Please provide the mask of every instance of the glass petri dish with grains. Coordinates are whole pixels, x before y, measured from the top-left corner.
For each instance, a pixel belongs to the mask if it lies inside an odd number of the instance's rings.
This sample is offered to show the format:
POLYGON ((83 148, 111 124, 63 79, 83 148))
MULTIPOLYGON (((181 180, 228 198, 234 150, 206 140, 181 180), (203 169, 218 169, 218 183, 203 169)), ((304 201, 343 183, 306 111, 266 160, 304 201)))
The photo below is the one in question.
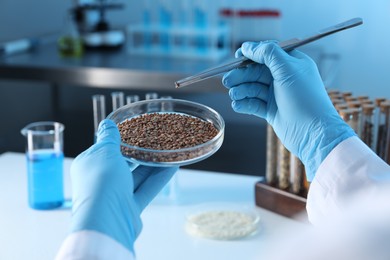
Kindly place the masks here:
POLYGON ((207 158, 216 152, 223 144, 225 124, 221 115, 214 110, 202 104, 185 100, 175 99, 151 99, 128 104, 112 112, 107 118, 114 121, 118 126, 121 136, 121 151, 125 159, 133 163, 152 166, 177 166, 186 165, 198 162, 207 158))

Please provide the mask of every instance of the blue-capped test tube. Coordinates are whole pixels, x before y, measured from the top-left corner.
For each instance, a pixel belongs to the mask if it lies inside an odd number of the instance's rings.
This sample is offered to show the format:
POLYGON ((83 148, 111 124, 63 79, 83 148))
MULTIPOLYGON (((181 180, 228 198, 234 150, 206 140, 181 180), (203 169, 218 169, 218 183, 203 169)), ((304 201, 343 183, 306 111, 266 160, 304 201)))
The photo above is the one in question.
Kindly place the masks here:
POLYGON ((158 7, 159 22, 161 27, 160 37, 159 38, 160 40, 160 44, 162 48, 167 50, 170 49, 171 45, 171 39, 170 34, 169 32, 172 26, 173 18, 173 0, 159 0, 158 7))
POLYGON ((208 5, 209 3, 205 0, 196 0, 195 2, 194 0, 193 13, 193 17, 194 25, 197 29, 201 33, 203 30, 203 34, 197 36, 195 39, 196 47, 197 45, 198 50, 202 51, 206 51, 207 49, 207 43, 208 39, 206 34, 204 34, 207 30, 210 30, 209 26, 210 26, 208 19, 208 5))
POLYGON ((143 43, 145 48, 150 48, 152 44, 152 35, 151 31, 152 17, 152 7, 151 0, 143 0, 142 3, 143 3, 142 18, 144 28, 143 37, 143 43))
POLYGON ((179 33, 175 34, 174 45, 179 48, 183 51, 188 51, 184 49, 186 49, 189 47, 190 43, 190 34, 193 30, 193 28, 191 28, 192 24, 191 5, 191 0, 180 0, 177 4, 177 8, 175 8, 174 23, 177 24, 177 28, 182 33, 179 33))

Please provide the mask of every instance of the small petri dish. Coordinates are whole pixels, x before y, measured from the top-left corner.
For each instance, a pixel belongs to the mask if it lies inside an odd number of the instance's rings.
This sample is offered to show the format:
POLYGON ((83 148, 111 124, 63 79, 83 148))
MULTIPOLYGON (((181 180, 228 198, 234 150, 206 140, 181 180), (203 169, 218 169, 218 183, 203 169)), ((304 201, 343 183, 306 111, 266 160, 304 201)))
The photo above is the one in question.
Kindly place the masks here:
POLYGON ((247 206, 231 204, 209 204, 200 206, 186 215, 186 232, 193 236, 217 240, 235 240, 244 238, 252 235, 256 233, 259 227, 260 217, 251 207, 247 206))
POLYGON ((109 114, 106 118, 113 121, 118 125, 130 119, 140 117, 144 115, 156 113, 163 114, 167 113, 171 114, 175 114, 193 117, 213 124, 217 131, 217 133, 213 138, 206 142, 190 147, 168 150, 151 149, 127 144, 121 141, 121 149, 122 155, 130 162, 143 165, 164 167, 179 166, 192 164, 198 162, 207 158, 214 154, 222 145, 224 137, 225 124, 221 115, 211 108, 199 103, 184 100, 167 98, 169 99, 155 99, 139 101, 123 106, 109 114))

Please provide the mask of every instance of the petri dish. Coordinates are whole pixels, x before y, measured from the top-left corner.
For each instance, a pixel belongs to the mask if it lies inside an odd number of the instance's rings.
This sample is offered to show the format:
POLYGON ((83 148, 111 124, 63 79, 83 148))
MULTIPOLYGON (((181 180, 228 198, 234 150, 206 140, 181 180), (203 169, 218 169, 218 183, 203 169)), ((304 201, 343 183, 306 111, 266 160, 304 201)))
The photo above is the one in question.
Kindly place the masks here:
POLYGON ((207 204, 199 206, 187 214, 185 228, 188 234, 197 237, 219 240, 235 240, 244 238, 255 234, 259 227, 260 217, 256 211, 249 206, 245 206, 240 204, 207 204))
POLYGON ((183 115, 193 117, 212 123, 217 130, 217 134, 210 141, 190 147, 178 149, 166 150, 151 149, 127 144, 121 141, 121 151, 126 160, 130 162, 143 165, 164 167, 179 166, 186 165, 198 162, 207 158, 214 154, 222 145, 224 137, 225 124, 221 115, 211 108, 202 104, 190 101, 178 99, 167 99, 155 99, 139 101, 120 107, 107 116, 107 119, 113 120, 117 125, 127 120, 148 114, 159 113, 166 113, 183 115))

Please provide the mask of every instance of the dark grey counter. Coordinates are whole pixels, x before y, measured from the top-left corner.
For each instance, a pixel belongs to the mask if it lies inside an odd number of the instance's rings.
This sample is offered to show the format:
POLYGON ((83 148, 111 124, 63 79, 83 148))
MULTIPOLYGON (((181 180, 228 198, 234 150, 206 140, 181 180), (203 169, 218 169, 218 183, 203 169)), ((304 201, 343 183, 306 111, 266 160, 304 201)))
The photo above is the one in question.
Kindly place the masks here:
MULTIPOLYGON (((102 51, 91 50, 86 52, 81 58, 63 58, 58 54, 56 44, 52 43, 46 45, 40 46, 33 51, 0 58, 0 79, 12 79, 35 80, 50 82, 54 84, 66 84, 87 87, 152 90, 169 90, 174 89, 174 82, 182 78, 204 70, 220 63, 216 61, 201 60, 177 59, 166 57, 150 57, 130 55, 124 47, 118 50, 102 51)), ((221 77, 217 77, 180 89, 181 92, 196 92, 221 91, 221 77)))

